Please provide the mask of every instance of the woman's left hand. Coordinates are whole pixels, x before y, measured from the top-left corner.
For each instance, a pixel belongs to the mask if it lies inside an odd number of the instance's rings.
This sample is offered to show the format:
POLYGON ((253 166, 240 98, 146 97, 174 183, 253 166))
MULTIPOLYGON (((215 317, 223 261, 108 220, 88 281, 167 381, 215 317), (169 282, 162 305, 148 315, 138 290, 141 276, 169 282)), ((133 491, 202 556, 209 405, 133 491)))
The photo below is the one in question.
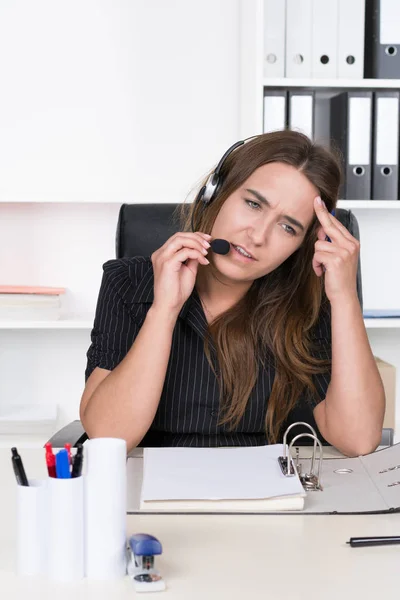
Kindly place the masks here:
POLYGON ((312 263, 314 271, 319 278, 325 272, 325 292, 331 303, 337 299, 357 295, 357 289, 356 282, 360 244, 338 220, 329 212, 318 196, 314 201, 314 208, 318 219, 322 226, 318 232, 318 239, 315 245, 315 251, 312 263), (325 241, 326 235, 330 238, 331 242, 325 241))

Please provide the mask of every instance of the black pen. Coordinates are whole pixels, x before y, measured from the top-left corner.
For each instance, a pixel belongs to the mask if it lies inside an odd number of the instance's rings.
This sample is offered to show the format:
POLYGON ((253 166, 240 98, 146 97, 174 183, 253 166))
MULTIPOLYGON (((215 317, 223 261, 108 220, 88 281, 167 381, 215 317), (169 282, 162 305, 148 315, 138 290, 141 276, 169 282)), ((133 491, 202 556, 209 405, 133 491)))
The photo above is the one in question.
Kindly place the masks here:
POLYGON ((12 464, 15 476, 18 484, 24 486, 29 486, 28 480, 25 472, 21 457, 18 452, 16 447, 11 448, 12 454, 12 464))
POLYGON ((400 536, 381 536, 379 537, 353 537, 346 543, 353 547, 375 546, 382 545, 387 545, 400 544, 400 536))
POLYGON ((83 445, 78 443, 77 447, 77 451, 73 461, 73 464, 71 476, 73 478, 81 476, 82 471, 83 455, 83 445))

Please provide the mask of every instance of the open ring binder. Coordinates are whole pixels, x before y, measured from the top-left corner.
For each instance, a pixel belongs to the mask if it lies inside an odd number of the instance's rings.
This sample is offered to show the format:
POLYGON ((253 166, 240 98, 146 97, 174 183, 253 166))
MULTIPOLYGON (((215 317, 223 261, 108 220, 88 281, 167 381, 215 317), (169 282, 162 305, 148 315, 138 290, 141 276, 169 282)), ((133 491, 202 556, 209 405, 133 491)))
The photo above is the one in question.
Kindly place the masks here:
MULTIPOLYGON (((147 513, 181 513, 206 512, 216 514, 258 513, 283 514, 356 514, 400 513, 400 443, 365 455, 347 457, 323 447, 310 424, 299 422, 293 424, 286 430, 283 443, 247 448, 155 448, 135 449, 135 455, 128 459, 128 514, 147 513), (245 479, 249 477, 249 465, 253 468, 254 481, 272 485, 274 478, 286 488, 285 496, 266 495, 262 500, 263 504, 253 496, 241 500, 239 506, 235 499, 212 490, 213 495, 199 491, 193 492, 193 488, 187 484, 188 465, 197 464, 198 468, 193 470, 192 480, 200 487, 218 463, 222 479, 227 474, 221 470, 230 463, 235 466, 233 483, 237 480, 237 470, 239 464, 245 479), (303 507, 299 504, 290 508, 278 504, 282 496, 287 503, 287 491, 295 481, 303 507), (178 491, 160 491, 160 484, 169 486, 175 477, 180 487, 178 491), (293 427, 303 425, 306 431, 302 428, 289 444, 288 434, 293 427), (145 489, 146 480, 155 483, 158 496, 154 496, 154 491, 145 489), (313 439, 313 445, 302 449, 302 438, 313 439), (256 475, 263 472, 267 475, 258 479, 256 475), (258 462, 259 466, 254 474, 254 465, 258 462), (198 475, 203 468, 204 478, 198 475), (182 471, 177 467, 177 463, 182 464, 182 471), (183 497, 182 486, 186 489, 183 497), (296 445, 296 453, 292 450, 296 445), (238 455, 242 456, 238 462, 238 455)), ((221 482, 213 473, 212 481, 221 482)))

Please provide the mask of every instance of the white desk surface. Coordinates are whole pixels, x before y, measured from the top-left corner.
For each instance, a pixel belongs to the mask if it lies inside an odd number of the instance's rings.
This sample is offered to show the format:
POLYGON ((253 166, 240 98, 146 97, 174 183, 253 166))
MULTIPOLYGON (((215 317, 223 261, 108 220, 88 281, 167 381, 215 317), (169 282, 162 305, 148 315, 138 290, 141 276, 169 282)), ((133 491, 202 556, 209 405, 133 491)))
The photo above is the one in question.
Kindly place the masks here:
MULTIPOLYGON (((375 547, 352 549, 345 542, 352 536, 381 535, 400 535, 400 514, 340 516, 339 515, 284 515, 200 515, 134 515, 126 517, 128 534, 140 532, 150 533, 159 538, 163 546, 163 553, 155 562, 167 582, 167 590, 149 597, 185 600, 283 600, 341 600, 398 599, 400 586, 400 546, 375 547)), ((125 600, 136 596, 131 580, 127 577, 115 582, 99 582, 85 579, 74 584, 58 584, 43 578, 18 578, 15 574, 15 496, 16 484, 10 461, 10 449, 0 449, 0 597, 5 600, 25 599, 30 600, 125 600)), ((46 477, 44 454, 42 449, 20 449, 28 477, 46 477)), ((145 599, 149 594, 136 594, 145 599)))

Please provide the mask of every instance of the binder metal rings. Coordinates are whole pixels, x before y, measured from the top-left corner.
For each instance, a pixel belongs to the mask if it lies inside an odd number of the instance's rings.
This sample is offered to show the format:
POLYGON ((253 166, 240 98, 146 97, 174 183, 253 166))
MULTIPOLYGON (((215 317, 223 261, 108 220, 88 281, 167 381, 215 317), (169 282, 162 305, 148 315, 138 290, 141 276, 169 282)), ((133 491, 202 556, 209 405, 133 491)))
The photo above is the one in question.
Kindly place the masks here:
POLYGON ((285 432, 283 441, 284 451, 283 457, 279 457, 278 460, 282 471, 285 476, 294 476, 297 471, 301 482, 306 491, 311 491, 322 490, 321 477, 323 454, 322 446, 313 427, 307 423, 303 422, 298 422, 292 424, 285 432), (298 470, 298 462, 295 468, 291 454, 291 450, 295 442, 299 439, 304 437, 308 437, 314 440, 313 451, 311 459, 310 473, 301 473, 301 466, 298 470), (309 428, 313 433, 302 433, 294 437, 288 448, 287 443, 287 434, 293 427, 299 425, 303 425, 309 428), (316 475, 314 471, 317 444, 319 448, 319 455, 318 472, 316 475))

